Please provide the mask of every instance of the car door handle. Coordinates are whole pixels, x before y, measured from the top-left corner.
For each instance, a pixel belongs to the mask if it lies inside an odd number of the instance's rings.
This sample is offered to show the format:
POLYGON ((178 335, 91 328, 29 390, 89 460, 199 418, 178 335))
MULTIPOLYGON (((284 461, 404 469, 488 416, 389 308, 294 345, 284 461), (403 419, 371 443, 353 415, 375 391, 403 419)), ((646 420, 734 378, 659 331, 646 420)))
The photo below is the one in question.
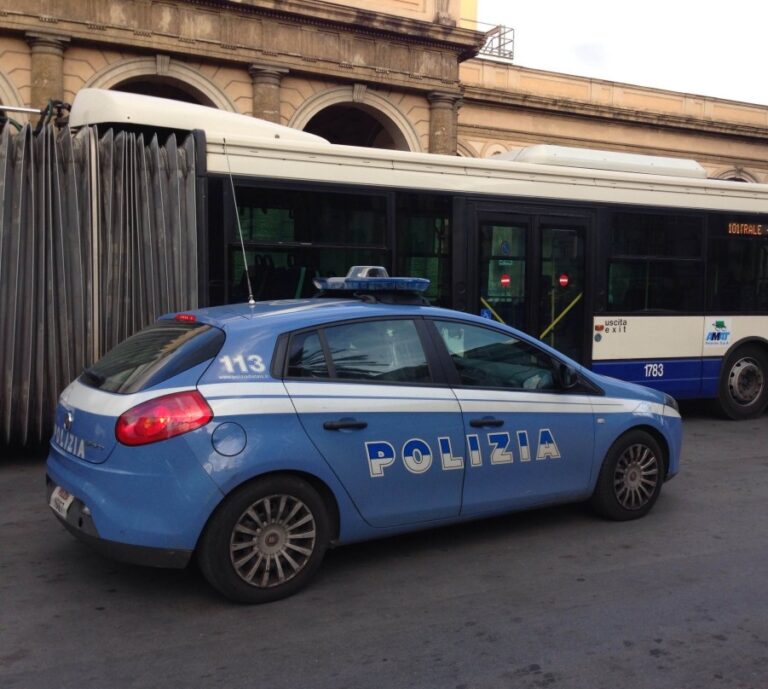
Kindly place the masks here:
POLYGON ((358 421, 352 418, 343 418, 336 421, 328 421, 323 423, 323 428, 327 430, 345 430, 343 429, 358 430, 364 429, 368 426, 367 422, 362 421, 358 421))
POLYGON ((491 417, 487 416, 479 419, 474 419, 470 420, 470 426, 474 428, 493 427, 499 427, 504 424, 504 420, 491 417))

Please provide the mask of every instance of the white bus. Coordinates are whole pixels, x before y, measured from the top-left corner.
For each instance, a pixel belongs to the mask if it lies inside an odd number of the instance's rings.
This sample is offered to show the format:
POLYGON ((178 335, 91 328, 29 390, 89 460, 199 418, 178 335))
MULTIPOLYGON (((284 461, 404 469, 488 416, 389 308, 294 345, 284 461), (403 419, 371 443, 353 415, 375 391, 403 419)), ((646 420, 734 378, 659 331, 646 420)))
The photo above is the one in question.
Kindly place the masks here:
POLYGON ((693 161, 537 145, 488 160, 333 145, 316 136, 216 109, 114 92, 84 90, 75 99, 69 124, 139 126, 159 132, 196 130, 204 148, 204 199, 197 219, 202 231, 200 276, 205 302, 216 304, 246 299, 244 253, 256 300, 312 295, 312 276, 343 275, 350 264, 386 265, 392 274, 428 277, 431 281, 429 296, 434 303, 484 315, 527 331, 601 373, 657 388, 680 398, 713 398, 732 419, 761 414, 768 400, 768 185, 706 179, 705 169, 693 161))

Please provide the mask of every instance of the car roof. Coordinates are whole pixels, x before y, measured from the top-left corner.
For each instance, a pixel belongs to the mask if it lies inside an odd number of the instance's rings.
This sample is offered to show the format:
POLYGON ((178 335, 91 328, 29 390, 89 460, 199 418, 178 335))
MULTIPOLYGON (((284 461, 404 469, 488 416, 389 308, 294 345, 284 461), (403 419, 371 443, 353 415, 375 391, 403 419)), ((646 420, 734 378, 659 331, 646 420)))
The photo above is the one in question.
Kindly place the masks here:
MULTIPOLYGON (((312 299, 282 300, 227 305, 182 312, 195 316, 197 321, 232 331, 253 328, 255 320, 260 325, 282 331, 299 329, 336 321, 360 318, 395 316, 422 316, 426 315, 456 318, 488 323, 488 321, 465 313, 426 305, 402 304, 363 301, 359 299, 313 298, 312 299)), ((166 314, 162 319, 173 319, 177 313, 166 314)))

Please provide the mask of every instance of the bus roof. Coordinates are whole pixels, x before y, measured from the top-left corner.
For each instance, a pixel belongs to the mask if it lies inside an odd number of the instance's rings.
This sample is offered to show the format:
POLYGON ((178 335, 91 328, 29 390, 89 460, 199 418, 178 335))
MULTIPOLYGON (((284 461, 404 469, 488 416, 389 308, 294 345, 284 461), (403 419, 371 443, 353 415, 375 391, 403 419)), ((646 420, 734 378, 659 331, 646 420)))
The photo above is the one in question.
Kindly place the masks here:
POLYGON ((108 123, 185 130, 202 129, 206 132, 208 173, 260 179, 315 183, 332 181, 342 185, 504 197, 745 212, 768 213, 768 185, 705 178, 707 174, 697 161, 547 145, 536 145, 489 158, 473 158, 425 153, 335 145, 320 137, 252 117, 167 99, 94 89, 82 89, 75 97, 70 117, 71 126, 108 123))
POLYGON ((497 159, 546 165, 649 174, 703 179, 707 177, 706 171, 696 160, 635 154, 620 152, 577 148, 544 144, 530 146, 494 156, 497 159))
POLYGON ((167 99, 116 91, 86 88, 79 91, 73 101, 69 122, 72 127, 100 124, 130 125, 191 131, 195 129, 203 130, 209 140, 220 141, 234 137, 239 139, 282 140, 310 142, 330 145, 326 140, 318 136, 249 116, 200 105, 167 99))

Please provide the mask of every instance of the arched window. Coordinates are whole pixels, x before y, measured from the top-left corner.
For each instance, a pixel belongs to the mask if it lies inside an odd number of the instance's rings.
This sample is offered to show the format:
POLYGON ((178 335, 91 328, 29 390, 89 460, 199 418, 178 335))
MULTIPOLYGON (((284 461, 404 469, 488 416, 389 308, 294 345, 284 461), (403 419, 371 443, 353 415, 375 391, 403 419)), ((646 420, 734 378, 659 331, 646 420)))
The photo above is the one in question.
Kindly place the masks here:
POLYGON ((304 130, 323 137, 336 144, 359 146, 386 149, 404 150, 408 148, 402 135, 385 120, 385 116, 368 107, 351 104, 337 104, 324 109, 312 117, 304 130))
POLYGON ((757 178, 747 172, 743 168, 737 167, 720 172, 715 175, 715 179, 748 183, 754 183, 758 182, 757 178))
POLYGON ((171 99, 184 102, 214 107, 214 103, 198 90, 180 81, 156 76, 143 76, 121 82, 113 86, 112 90, 171 99))
POLYGON ((414 124, 400 109, 398 104, 362 85, 357 84, 353 86, 341 86, 319 92, 305 101, 296 111, 287 124, 291 127, 320 135, 334 143, 409 151, 422 151, 422 146, 414 124))

